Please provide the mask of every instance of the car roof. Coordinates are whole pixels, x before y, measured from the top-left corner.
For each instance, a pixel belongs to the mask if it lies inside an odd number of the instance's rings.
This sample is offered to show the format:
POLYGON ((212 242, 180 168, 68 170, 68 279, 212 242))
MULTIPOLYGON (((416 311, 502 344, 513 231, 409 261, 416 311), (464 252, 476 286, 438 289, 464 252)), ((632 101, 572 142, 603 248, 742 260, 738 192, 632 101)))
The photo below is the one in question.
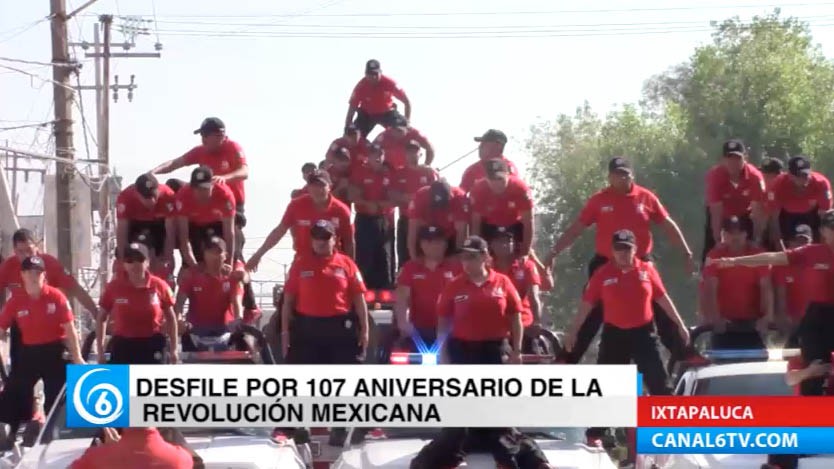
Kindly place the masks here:
POLYGON ((748 362, 710 365, 690 372, 694 374, 694 379, 704 379, 727 376, 769 374, 785 374, 787 371, 787 361, 776 360, 778 361, 770 361, 748 362))

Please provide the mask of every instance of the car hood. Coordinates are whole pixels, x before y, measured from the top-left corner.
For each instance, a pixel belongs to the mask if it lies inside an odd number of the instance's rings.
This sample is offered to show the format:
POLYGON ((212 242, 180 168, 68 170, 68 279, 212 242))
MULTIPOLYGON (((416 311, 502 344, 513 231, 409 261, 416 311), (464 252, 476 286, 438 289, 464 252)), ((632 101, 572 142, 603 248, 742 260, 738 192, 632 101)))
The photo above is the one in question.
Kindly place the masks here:
MULTIPOLYGON (((266 438, 256 438, 245 436, 223 436, 203 437, 199 436, 186 438, 190 447, 202 457, 207 469, 304 469, 304 465, 292 444, 279 445, 266 438)), ((67 439, 54 441, 46 445, 39 445, 27 450, 18 467, 20 469, 65 469, 90 446, 90 439, 67 439)))
MULTIPOLYGON (((393 469, 408 469, 411 461, 424 446, 429 443, 429 440, 413 439, 400 439, 395 440, 368 442, 345 451, 334 465, 333 469, 374 469, 378 468, 393 469)), ((604 450, 562 441, 538 440, 538 444, 546 455, 551 464, 561 469, 616 469, 615 465, 604 450)), ((495 469, 495 462, 490 454, 477 453, 468 455, 464 467, 471 469, 495 469)))

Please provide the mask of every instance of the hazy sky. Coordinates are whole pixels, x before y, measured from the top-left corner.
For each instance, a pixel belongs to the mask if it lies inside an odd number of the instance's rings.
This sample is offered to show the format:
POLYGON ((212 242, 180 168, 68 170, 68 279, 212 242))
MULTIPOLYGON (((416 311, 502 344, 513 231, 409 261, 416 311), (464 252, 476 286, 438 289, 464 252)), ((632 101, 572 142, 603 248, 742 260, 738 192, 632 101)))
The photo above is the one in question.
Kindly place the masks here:
MULTIPOLYGON (((413 102, 413 125, 425 133, 437 148, 436 166, 441 167, 475 147, 472 137, 491 127, 502 129, 512 138, 506 156, 525 166, 524 142, 531 124, 575 109, 585 100, 602 113, 617 105, 640 99, 643 80, 687 59, 696 45, 709 41, 710 20, 767 13, 780 4, 709 0, 672 2, 659 0, 618 1, 486 0, 398 2, 370 0, 275 1, 165 0, 100 0, 70 24, 71 41, 91 40, 97 14, 140 15, 157 23, 148 23, 151 35, 138 37, 136 52, 151 51, 158 37, 164 46, 161 59, 114 59, 113 72, 125 84, 134 73, 139 87, 131 104, 123 91, 118 102, 111 104, 111 162, 128 183, 160 161, 179 156, 200 141, 191 133, 205 116, 216 115, 226 122, 228 134, 245 148, 252 174, 247 184, 248 252, 252 251, 279 219, 293 189, 300 185, 300 166, 307 161, 320 161, 329 142, 341 133, 349 94, 362 73, 366 59, 380 59, 384 71, 403 86, 413 102)), ((50 61, 50 29, 47 21, 28 27, 48 14, 48 0, 0 0, 0 58, 50 61)), ((0 129, 51 120, 52 86, 0 67, 0 129)), ((830 55, 834 46, 834 2, 794 2, 781 4, 783 13, 809 20, 817 40, 830 55)), ((50 152, 48 129, 0 130, 0 143, 38 152, 50 152)), ((258 278, 274 277, 291 258, 288 239, 263 262, 258 278)), ((22 186, 20 210, 23 214, 40 213, 42 202, 38 179, 22 186)), ((43 77, 52 76, 48 67, 13 63, 0 59, 0 66, 12 66, 43 77)), ((442 172, 455 185, 474 155, 442 172)), ((83 99, 90 126, 95 129, 92 92, 85 92, 83 99)), ((82 128, 77 125, 75 143, 79 158, 86 156, 82 128)), ((86 85, 92 81, 92 62, 86 61, 80 77, 86 85)), ((84 1, 69 0, 68 11, 84 1)), ((87 138, 94 156, 94 136, 87 138)))

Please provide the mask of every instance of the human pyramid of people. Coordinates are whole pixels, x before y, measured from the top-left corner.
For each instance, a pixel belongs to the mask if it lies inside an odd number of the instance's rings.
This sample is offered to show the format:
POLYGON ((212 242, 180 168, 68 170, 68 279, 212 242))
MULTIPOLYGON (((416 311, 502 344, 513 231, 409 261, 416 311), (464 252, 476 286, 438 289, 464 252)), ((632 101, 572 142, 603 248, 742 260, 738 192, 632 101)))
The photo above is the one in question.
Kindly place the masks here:
MULTIPOLYGON (((302 165, 303 187, 295 190, 282 218, 253 255, 244 260, 245 184, 250 169, 241 146, 227 137, 223 121, 207 117, 196 131, 202 144, 140 176, 117 196, 117 247, 112 279, 97 304, 53 256, 39 252, 34 234, 24 228, 13 235, 15 255, 0 264, 0 285, 12 291, 0 317, 0 327, 11 330, 13 373, 0 398, 0 420, 14 428, 33 417, 24 402, 32 401, 33 384, 43 378, 48 410, 65 382, 65 352, 74 363, 83 363, 66 294, 78 300, 95 318, 98 350, 110 350, 110 364, 177 363, 179 350, 194 350, 186 332, 211 334, 255 323, 261 318, 249 280, 266 253, 290 232, 296 254, 285 283, 280 315, 282 352, 288 364, 360 364, 370 339, 366 290, 395 289, 395 325, 415 350, 427 344, 441 345, 442 362, 460 364, 520 363, 542 330, 541 292, 553 288, 552 264, 591 224, 595 226, 595 252, 588 265, 589 280, 574 322, 568 325, 560 363, 578 363, 601 328, 598 364, 638 364, 651 394, 669 394, 668 377, 660 357, 657 335, 676 360, 692 354, 687 330, 652 261, 652 224, 660 225, 695 271, 694 257, 681 231, 654 193, 634 182, 635 171, 627 157, 615 156, 608 163, 608 186, 593 195, 542 261, 532 249, 535 230, 533 194, 504 152, 508 136, 494 128, 477 137, 479 160, 468 167, 456 188, 430 167, 436 156, 431 141, 410 124, 411 104, 404 90, 381 71, 380 62, 370 59, 350 98, 343 135, 331 143, 322 162, 302 165), (157 176, 194 165, 189 182, 171 179, 162 184, 157 176), (175 253, 178 249, 183 265, 175 281, 175 253), (367 137, 378 124, 384 128, 371 143, 367 137), (400 114, 394 98, 405 107, 400 114)), ((821 394, 834 347, 834 216, 829 179, 812 169, 810 158, 797 154, 786 163, 769 158, 758 168, 749 163, 747 149, 740 139, 727 140, 720 159, 706 174, 706 216, 699 318, 713 327, 714 348, 764 348, 763 331, 775 325, 802 351, 803 364, 792 376, 806 395, 821 394)), ((473 441, 485 442, 503 467, 551 467, 539 449, 510 428, 466 432, 446 430, 414 459, 413 468, 455 467, 473 441)), ((251 351, 253 343, 243 341, 237 346, 251 351)))

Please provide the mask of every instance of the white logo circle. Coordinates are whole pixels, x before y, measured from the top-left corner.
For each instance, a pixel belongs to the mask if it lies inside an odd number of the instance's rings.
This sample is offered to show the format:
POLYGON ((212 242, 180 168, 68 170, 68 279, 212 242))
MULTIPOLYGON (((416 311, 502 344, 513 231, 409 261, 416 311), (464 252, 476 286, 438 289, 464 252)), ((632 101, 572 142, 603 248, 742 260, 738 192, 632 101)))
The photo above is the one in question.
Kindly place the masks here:
POLYGON ((96 373, 102 371, 111 371, 105 368, 95 368, 83 374, 78 380, 75 387, 72 398, 74 407, 79 416, 87 422, 94 425, 106 425, 113 422, 119 418, 124 412, 123 403, 123 396, 117 387, 108 383, 100 383, 92 387, 86 394, 85 399, 82 400, 81 393, 83 385, 87 378, 96 373), (93 411, 95 415, 89 412, 87 408, 94 394, 100 391, 101 393, 93 406, 93 411), (112 402, 109 398, 108 394, 112 394, 112 402))

